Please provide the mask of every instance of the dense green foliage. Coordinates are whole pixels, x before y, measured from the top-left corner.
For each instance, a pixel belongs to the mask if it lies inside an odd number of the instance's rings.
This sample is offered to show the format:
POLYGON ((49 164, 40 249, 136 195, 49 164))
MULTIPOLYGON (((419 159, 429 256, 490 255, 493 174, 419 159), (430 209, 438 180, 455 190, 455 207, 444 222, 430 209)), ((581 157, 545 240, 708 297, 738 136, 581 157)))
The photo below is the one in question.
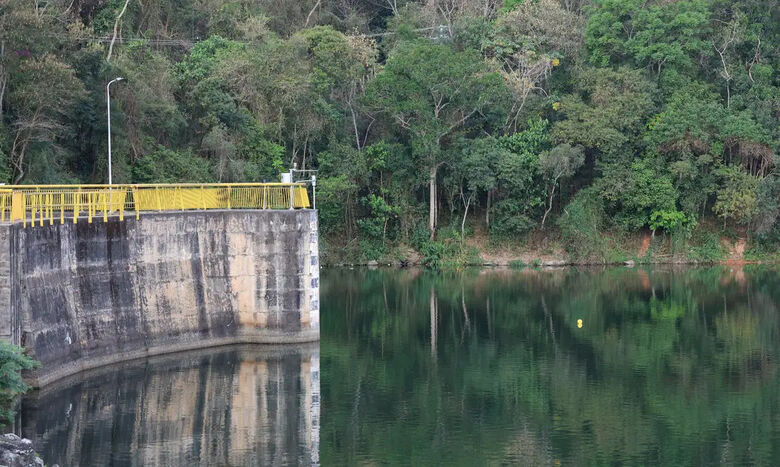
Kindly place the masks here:
POLYGON ((578 236, 564 225, 567 217, 598 211, 600 219, 581 219, 600 232, 695 230, 713 224, 763 241, 777 237, 780 190, 776 169, 780 135, 780 11, 775 0, 650 0, 435 0, 329 1, 227 0, 130 2, 120 19, 123 1, 91 2, 6 0, 0 4, 0 179, 15 183, 106 181, 105 83, 118 75, 127 78, 112 87, 115 182, 275 180, 289 166, 319 169, 322 228, 334 246, 347 247, 365 258, 385 256, 399 243, 411 245, 424 227, 433 242, 440 227, 450 226, 464 235, 478 230, 500 240, 551 227, 570 247, 593 253, 600 247, 570 244, 578 236))
POLYGON ((17 396, 25 392, 29 389, 28 385, 24 382, 21 376, 21 371, 36 367, 36 362, 32 359, 21 353, 21 349, 11 345, 4 340, 0 340, 0 426, 9 421, 13 417, 15 400, 17 396))

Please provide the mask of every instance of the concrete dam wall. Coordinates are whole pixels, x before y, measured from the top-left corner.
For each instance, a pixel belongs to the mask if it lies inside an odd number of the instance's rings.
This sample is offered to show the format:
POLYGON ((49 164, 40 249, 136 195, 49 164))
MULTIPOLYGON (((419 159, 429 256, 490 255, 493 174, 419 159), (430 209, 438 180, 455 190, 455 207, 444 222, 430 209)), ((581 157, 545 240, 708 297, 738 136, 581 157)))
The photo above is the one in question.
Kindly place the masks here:
POLYGON ((119 361, 167 352, 236 343, 289 343, 319 340, 319 268, 316 212, 311 210, 228 210, 149 213, 135 217, 99 219, 23 228, 20 223, 0 225, 0 336, 26 348, 43 366, 30 377, 39 386, 77 371, 119 361))

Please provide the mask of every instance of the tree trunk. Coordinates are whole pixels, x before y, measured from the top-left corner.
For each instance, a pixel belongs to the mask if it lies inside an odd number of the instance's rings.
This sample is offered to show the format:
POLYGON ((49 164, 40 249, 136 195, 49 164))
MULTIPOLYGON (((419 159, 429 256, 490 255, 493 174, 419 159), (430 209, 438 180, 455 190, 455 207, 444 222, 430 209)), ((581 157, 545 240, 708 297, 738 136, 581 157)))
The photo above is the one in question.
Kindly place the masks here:
POLYGON ((728 79, 726 82, 727 100, 727 109, 731 108, 730 107, 730 85, 728 79))
POLYGON ((492 190, 488 190, 487 193, 487 199, 485 215, 486 228, 489 232, 490 219, 489 212, 490 214, 491 200, 491 196, 492 190))
POLYGON ((5 41, 0 41, 0 122, 2 122, 3 116, 3 106, 4 96, 6 85, 7 80, 5 70, 2 64, 5 51, 5 41))
POLYGON ((17 140, 15 139, 11 152, 12 163, 16 166, 17 172, 14 178, 13 184, 18 185, 24 177, 25 173, 24 168, 24 160, 26 151, 30 137, 26 137, 28 138, 23 139, 21 145, 19 149, 17 149, 17 140))
POLYGON ((436 181, 438 165, 433 165, 430 170, 429 189, 429 224, 430 240, 433 241, 435 236, 436 222, 436 213, 437 191, 436 181))
POLYGON ((468 203, 465 208, 464 213, 462 220, 461 227, 461 241, 465 240, 464 239, 464 236, 465 224, 467 217, 469 207, 468 203))
POLYGON ((549 203, 548 207, 543 216, 541 223, 541 228, 543 231, 546 219, 546 218, 552 209, 554 196, 557 180, 553 182, 553 186, 550 194, 549 203))
POLYGON ((321 0, 318 0, 307 16, 305 26, 303 27, 308 27, 311 18, 314 13, 321 4, 321 0))
POLYGON ((358 151, 362 150, 359 134, 356 117, 356 115, 352 106, 350 102, 349 107, 349 108, 351 115, 356 142, 356 147, 358 151))
POLYGON ((106 59, 107 62, 110 62, 111 57, 113 50, 114 44, 118 34, 119 23, 127 8, 130 0, 125 0, 124 6, 116 18, 113 30, 113 35, 110 43, 109 48, 106 59))
POLYGON ((473 193, 469 195, 467 200, 464 196, 461 189, 461 196, 463 200, 465 207, 463 216, 461 224, 461 243, 464 239, 465 224, 467 217, 473 193))

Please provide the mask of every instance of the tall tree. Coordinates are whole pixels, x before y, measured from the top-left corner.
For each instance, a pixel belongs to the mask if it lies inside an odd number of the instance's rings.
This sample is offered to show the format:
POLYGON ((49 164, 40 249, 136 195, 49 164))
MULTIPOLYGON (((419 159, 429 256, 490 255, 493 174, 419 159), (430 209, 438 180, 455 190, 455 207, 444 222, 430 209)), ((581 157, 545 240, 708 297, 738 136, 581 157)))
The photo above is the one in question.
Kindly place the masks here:
POLYGON ((16 111, 13 124, 14 134, 10 152, 10 158, 13 169, 13 182, 17 184, 24 179, 29 162, 26 157, 32 144, 37 142, 55 146, 77 99, 83 95, 85 89, 71 68, 51 55, 46 55, 40 58, 27 60, 20 65, 16 83, 9 97, 9 101, 16 111))
POLYGON ((473 51, 458 52, 449 46, 414 41, 403 43, 392 53, 384 69, 368 87, 367 100, 378 110, 390 115, 396 124, 409 135, 413 154, 428 176, 429 198, 429 213, 428 226, 431 239, 435 237, 437 212, 437 174, 440 167, 448 162, 450 154, 446 150, 447 138, 468 126, 476 126, 486 121, 492 111, 506 101, 507 90, 499 74, 488 69, 477 53, 473 51))

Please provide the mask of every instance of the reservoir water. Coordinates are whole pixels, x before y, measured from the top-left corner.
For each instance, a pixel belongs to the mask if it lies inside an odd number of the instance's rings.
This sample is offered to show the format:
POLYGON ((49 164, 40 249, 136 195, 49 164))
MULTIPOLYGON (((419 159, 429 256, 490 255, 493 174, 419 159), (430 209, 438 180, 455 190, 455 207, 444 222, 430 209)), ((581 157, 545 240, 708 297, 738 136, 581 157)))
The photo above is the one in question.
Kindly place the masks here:
POLYGON ((573 268, 550 270, 468 270, 456 273, 433 273, 416 270, 325 269, 321 276, 321 342, 319 346, 219 348, 136 361, 69 378, 24 398, 16 429, 34 441, 38 451, 49 465, 382 465, 780 465, 780 273, 776 268, 757 266, 683 268, 662 266, 653 268, 573 268))

